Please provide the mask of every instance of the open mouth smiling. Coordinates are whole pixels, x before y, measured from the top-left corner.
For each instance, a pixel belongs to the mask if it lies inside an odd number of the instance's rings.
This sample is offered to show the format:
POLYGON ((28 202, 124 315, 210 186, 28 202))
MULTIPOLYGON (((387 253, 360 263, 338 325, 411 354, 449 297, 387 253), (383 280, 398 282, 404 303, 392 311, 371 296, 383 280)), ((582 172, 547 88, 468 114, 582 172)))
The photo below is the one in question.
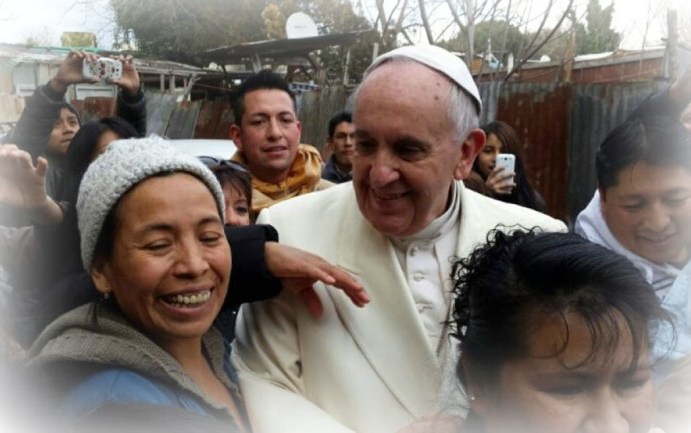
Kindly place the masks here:
POLYGON ((160 299, 164 302, 175 307, 190 308, 201 306, 210 299, 212 290, 211 289, 207 289, 193 293, 179 294, 163 296, 160 299))

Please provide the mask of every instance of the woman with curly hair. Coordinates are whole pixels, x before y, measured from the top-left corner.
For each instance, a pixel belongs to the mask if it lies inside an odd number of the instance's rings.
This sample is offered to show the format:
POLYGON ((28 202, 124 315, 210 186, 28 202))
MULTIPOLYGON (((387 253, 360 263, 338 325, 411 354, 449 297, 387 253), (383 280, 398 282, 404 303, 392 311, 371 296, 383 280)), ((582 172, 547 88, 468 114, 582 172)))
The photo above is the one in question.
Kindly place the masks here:
POLYGON ((654 424, 656 399, 648 353, 658 323, 669 320, 652 288, 629 261, 605 248, 572 234, 523 232, 517 231, 510 234, 495 232, 488 243, 455 265, 454 325, 461 352, 458 375, 467 393, 471 410, 460 431, 495 433, 649 432, 654 424))

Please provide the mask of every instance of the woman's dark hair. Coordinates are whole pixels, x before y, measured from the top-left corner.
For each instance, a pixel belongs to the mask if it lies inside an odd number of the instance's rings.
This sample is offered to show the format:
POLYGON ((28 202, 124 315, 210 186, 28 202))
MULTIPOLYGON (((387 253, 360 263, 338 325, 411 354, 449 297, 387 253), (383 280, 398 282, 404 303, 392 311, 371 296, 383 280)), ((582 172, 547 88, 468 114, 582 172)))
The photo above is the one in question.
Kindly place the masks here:
POLYGON ((567 314, 574 313, 582 317, 592 337, 591 355, 583 363, 604 352, 608 354, 615 351, 619 342, 622 317, 631 333, 633 343, 631 369, 635 368, 641 352, 650 341, 649 326, 664 321, 672 323, 652 288, 633 265, 625 258, 599 245, 590 242, 574 234, 562 233, 539 233, 535 230, 527 232, 517 230, 509 235, 495 230, 488 235, 488 243, 454 265, 453 276, 455 280, 453 314, 454 335, 459 339, 462 359, 458 372, 462 383, 467 386, 468 377, 480 385, 495 385, 503 363, 528 355, 527 337, 536 324, 536 315, 561 318, 567 331, 562 351, 568 343, 568 329, 567 314))
POLYGON ((131 138, 139 136, 135 128, 121 118, 111 117, 85 123, 75 135, 68 149, 65 160, 65 168, 60 189, 55 197, 56 201, 68 203, 63 222, 58 230, 49 240, 56 255, 64 257, 69 261, 65 263, 61 261, 61 266, 76 271, 82 269, 80 249, 80 237, 77 222, 76 204, 81 181, 89 165, 94 157, 98 142, 104 133, 111 131, 121 138, 131 138))
POLYGON ((65 201, 69 203, 76 203, 80 182, 89 165, 97 155, 95 154, 99 140, 107 132, 113 132, 121 139, 138 138, 139 134, 135 128, 124 120, 118 117, 111 117, 85 123, 74 136, 67 151, 64 164, 65 169, 62 187, 57 197, 58 201, 65 201))
POLYGON ((71 143, 67 150, 65 164, 68 170, 76 173, 85 172, 91 162, 95 157, 96 148, 99 140, 104 133, 109 131, 115 133, 120 139, 135 138, 140 136, 134 127, 124 120, 118 117, 109 117, 98 120, 85 123, 73 138, 71 143))
POLYGON ((212 170, 222 187, 229 185, 244 194, 247 201, 248 208, 251 208, 252 190, 251 178, 249 173, 231 169, 224 170, 212 170))
POLYGON ((503 153, 509 153, 520 156, 521 141, 515 129, 506 123, 501 121, 493 121, 481 127, 487 136, 488 135, 493 134, 501 141, 503 153))
POLYGON ((223 189, 227 184, 245 195, 248 207, 251 209, 252 201, 252 181, 251 176, 247 167, 235 161, 222 159, 210 156, 199 156, 200 161, 204 163, 212 172, 220 184, 223 189))
MULTIPOLYGON (((533 187, 528 179, 524 165, 522 161, 521 148, 521 142, 516 130, 506 123, 501 121, 495 121, 481 127, 487 136, 491 134, 495 135, 502 144, 502 153, 507 153, 515 155, 515 176, 514 181, 516 185, 511 194, 505 195, 498 195, 494 197, 499 200, 523 206, 542 212, 546 212, 546 206, 542 198, 533 187)), ((484 176, 478 165, 478 159, 476 159, 472 169, 486 181, 486 176, 484 176)))
POLYGON ((644 116, 625 121, 610 132, 598 149, 596 156, 596 170, 599 188, 604 190, 617 185, 619 173, 626 168, 637 163, 643 163, 651 165, 676 165, 691 170, 691 134, 675 119, 664 116, 644 116))

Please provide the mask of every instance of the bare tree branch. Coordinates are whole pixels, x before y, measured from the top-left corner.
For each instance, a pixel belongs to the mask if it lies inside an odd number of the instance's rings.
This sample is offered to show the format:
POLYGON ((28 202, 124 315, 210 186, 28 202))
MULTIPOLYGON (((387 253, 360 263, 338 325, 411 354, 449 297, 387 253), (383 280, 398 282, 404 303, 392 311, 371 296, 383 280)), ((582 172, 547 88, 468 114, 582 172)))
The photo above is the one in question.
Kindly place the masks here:
MULTIPOLYGON (((539 27, 535 32, 533 37, 523 52, 528 52, 534 45, 540 36, 541 31, 543 28, 552 8, 553 4, 553 0, 550 0, 549 5, 548 3, 547 9, 543 15, 542 20, 539 27)), ((562 18, 562 22, 564 17, 570 9, 573 0, 571 0, 571 4, 570 2, 569 7, 562 18)), ((549 37, 542 42, 541 46, 545 44, 549 37)), ((559 23, 555 28, 557 30, 560 24, 559 23)), ((532 54, 526 57, 529 58, 533 55, 532 54)))
POLYGON ((429 44, 434 44, 434 39, 431 28, 429 23, 429 19, 425 7, 425 0, 418 0, 418 4, 420 12, 420 16, 422 21, 423 27, 425 31, 427 39, 429 44))
MULTIPOLYGON (((398 19, 395 26, 395 34, 397 34, 401 33, 406 10, 408 2, 408 0, 404 0, 403 4, 400 11, 398 19)), ((409 40, 411 39, 409 38, 406 33, 405 37, 409 40)))
MULTIPOLYGON (((503 81, 508 81, 510 77, 518 71, 527 61, 531 57, 536 53, 549 41, 550 41, 570 12, 573 6, 574 0, 570 0, 564 12, 561 16, 558 22, 543 41, 533 48, 527 55, 522 57, 514 66, 511 71, 509 71, 503 81)), ((540 32, 536 32, 536 36, 537 34, 540 32)), ((544 19, 543 22, 544 25, 544 19)))

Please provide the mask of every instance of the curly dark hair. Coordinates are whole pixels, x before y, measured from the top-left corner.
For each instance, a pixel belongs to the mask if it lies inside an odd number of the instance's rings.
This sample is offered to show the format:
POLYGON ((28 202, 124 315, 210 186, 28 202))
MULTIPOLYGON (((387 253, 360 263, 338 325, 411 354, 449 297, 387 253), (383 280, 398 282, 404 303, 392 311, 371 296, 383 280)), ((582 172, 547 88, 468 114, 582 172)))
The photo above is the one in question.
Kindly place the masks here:
POLYGON ((494 385, 503 363, 526 356, 528 352, 528 334, 535 326, 535 315, 558 317, 565 325, 567 332, 563 345, 556 355, 568 345, 568 327, 566 313, 576 313, 583 318, 590 332, 592 344, 590 355, 583 363, 587 363, 597 354, 613 354, 619 342, 622 317, 633 338, 633 358, 629 368, 634 369, 641 353, 649 341, 650 326, 661 321, 672 323, 650 285, 627 259, 610 250, 570 233, 542 233, 537 228, 530 230, 516 230, 506 233, 496 230, 489 233, 486 244, 476 249, 470 256, 455 263, 453 273, 455 283, 452 327, 456 338, 460 339, 461 357, 458 372, 461 382, 466 386, 468 377, 481 384, 494 385))

